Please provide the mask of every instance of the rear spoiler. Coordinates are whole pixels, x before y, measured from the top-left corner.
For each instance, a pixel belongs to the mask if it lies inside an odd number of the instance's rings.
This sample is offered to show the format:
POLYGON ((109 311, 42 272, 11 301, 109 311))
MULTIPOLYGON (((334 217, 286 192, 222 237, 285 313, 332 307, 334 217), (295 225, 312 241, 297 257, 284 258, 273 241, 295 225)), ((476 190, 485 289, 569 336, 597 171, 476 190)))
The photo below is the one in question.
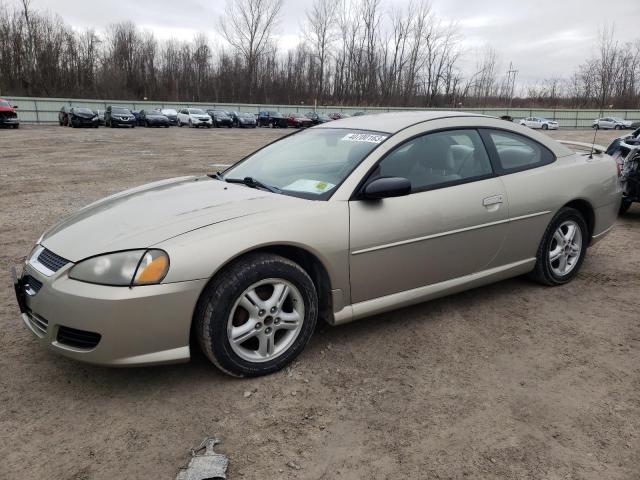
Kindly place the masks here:
POLYGON ((575 147, 586 150, 591 151, 593 150, 594 153, 599 154, 605 153, 607 149, 606 147, 600 145, 581 142, 561 140, 558 140, 558 142, 564 145, 575 147))

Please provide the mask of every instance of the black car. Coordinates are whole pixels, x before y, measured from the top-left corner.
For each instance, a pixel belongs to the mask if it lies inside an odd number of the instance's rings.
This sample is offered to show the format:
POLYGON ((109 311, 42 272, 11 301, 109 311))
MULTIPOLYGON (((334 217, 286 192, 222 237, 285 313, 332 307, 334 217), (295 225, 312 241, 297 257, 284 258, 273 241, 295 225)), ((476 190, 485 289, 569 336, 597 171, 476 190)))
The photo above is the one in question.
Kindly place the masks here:
POLYGON ((260 127, 283 128, 288 128, 288 122, 287 118, 283 116, 280 112, 274 111, 262 111, 258 113, 257 125, 260 127))
POLYGON ((160 112, 165 116, 168 118, 170 125, 178 125, 178 114, 176 110, 174 109, 161 109, 160 112))
POLYGON ((129 126, 135 128, 136 124, 136 120, 134 116, 130 110, 126 108, 122 107, 114 106, 108 106, 105 112, 105 126, 113 128, 117 126, 129 126))
POLYGON ((233 121, 231 117, 225 111, 219 110, 210 109, 205 112, 212 118, 213 124, 216 128, 221 126, 225 126, 229 128, 233 127, 233 121))
POLYGON ((141 110, 139 114, 138 120, 138 124, 147 127, 153 127, 153 126, 169 128, 170 124, 169 119, 158 110, 141 110))
POLYGON ((71 107, 67 106, 62 106, 58 114, 58 121, 60 126, 68 126, 68 117, 69 111, 71 107))
POLYGON ((99 120, 98 115, 91 110, 87 108, 79 107, 71 107, 68 112, 68 126, 74 128, 84 127, 88 127, 99 128, 99 120))
POLYGON ((244 128, 256 128, 256 119, 255 115, 251 113, 233 111, 229 113, 235 127, 244 128))
POLYGON ((312 121, 313 125, 317 125, 322 123, 326 123, 332 121, 332 119, 325 115, 317 112, 309 112, 305 115, 312 121))

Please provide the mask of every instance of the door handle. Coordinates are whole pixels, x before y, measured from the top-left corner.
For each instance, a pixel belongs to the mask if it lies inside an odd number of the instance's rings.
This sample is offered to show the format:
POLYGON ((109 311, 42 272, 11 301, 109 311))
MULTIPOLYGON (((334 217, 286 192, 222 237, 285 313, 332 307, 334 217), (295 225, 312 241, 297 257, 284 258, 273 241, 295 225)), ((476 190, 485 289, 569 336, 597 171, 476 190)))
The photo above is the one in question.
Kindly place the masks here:
POLYGON ((488 206, 499 204, 503 203, 503 196, 504 195, 500 194, 498 195, 494 195, 483 199, 483 206, 487 207, 488 206))

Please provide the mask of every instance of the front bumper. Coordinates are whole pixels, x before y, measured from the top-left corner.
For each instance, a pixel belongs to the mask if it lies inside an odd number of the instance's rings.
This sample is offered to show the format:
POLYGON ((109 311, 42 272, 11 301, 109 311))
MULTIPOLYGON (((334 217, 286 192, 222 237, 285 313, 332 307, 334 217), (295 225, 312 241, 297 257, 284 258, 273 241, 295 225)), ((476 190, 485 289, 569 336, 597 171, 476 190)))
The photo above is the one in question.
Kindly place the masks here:
POLYGON ((20 120, 16 117, 8 117, 0 116, 0 125, 11 125, 9 126, 18 125, 20 120))
POLYGON ((135 118, 127 120, 118 119, 112 117, 111 122, 111 124, 118 126, 124 125, 127 126, 135 126, 137 122, 135 118))
POLYGON ((24 295, 22 319, 39 341, 55 352, 74 359, 95 364, 110 366, 133 366, 181 362, 190 359, 189 341, 192 316, 199 295, 207 281, 199 280, 129 288, 95 285, 70 279, 68 273, 73 264, 68 265, 50 277, 44 275, 27 263, 22 274, 33 278, 42 285, 34 295, 32 290, 24 295), (64 336, 70 329, 98 335, 100 339, 94 347, 80 348, 64 336))
POLYGON ((212 125, 213 123, 213 121, 212 120, 208 120, 193 118, 190 119, 190 120, 193 126, 201 126, 212 125))

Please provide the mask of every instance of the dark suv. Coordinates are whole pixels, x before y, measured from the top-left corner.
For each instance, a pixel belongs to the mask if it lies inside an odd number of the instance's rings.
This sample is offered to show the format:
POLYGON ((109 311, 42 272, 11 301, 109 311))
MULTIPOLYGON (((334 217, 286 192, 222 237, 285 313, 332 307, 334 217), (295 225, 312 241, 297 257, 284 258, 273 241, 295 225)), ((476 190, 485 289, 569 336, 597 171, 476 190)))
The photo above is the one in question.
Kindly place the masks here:
POLYGON ((288 128, 288 122, 287 118, 283 116, 280 112, 274 111, 262 111, 258 113, 257 125, 260 127, 284 128, 288 128))
POLYGON ((106 110, 104 115, 105 121, 105 126, 113 128, 117 126, 129 126, 134 129, 136 125, 136 120, 134 116, 129 109, 123 107, 115 106, 108 106, 106 110))

